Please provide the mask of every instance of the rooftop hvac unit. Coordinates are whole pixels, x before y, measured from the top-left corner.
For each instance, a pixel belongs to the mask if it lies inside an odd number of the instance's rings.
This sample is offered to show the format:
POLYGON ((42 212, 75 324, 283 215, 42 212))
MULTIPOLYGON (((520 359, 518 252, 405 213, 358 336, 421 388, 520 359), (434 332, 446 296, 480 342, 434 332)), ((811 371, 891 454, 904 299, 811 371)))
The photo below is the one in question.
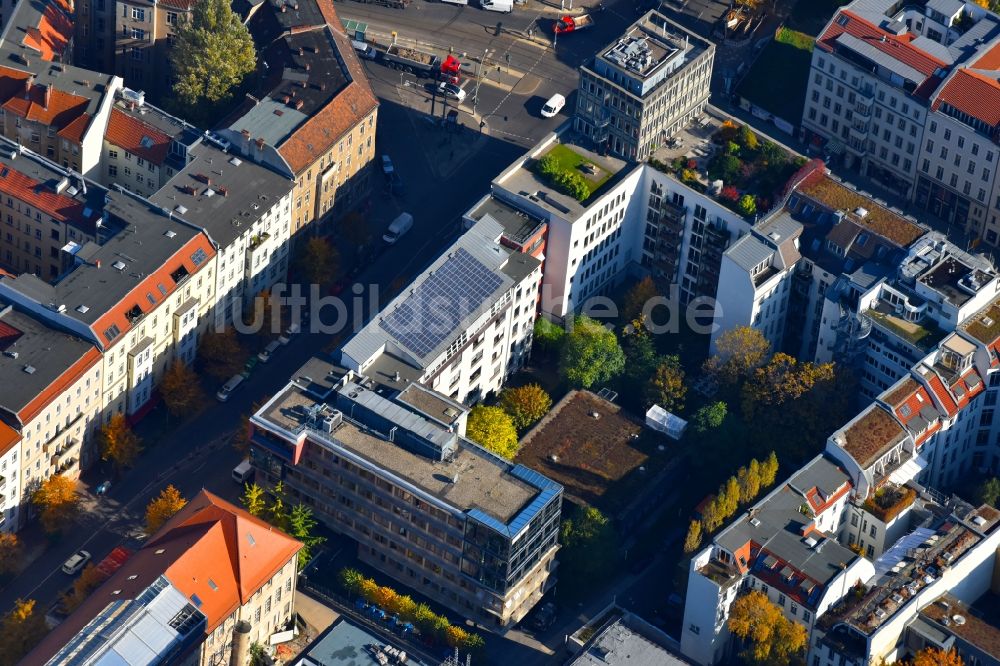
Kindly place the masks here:
POLYGON ((342 415, 339 411, 335 411, 334 413, 324 417, 321 422, 321 429, 324 433, 331 434, 342 421, 342 415))

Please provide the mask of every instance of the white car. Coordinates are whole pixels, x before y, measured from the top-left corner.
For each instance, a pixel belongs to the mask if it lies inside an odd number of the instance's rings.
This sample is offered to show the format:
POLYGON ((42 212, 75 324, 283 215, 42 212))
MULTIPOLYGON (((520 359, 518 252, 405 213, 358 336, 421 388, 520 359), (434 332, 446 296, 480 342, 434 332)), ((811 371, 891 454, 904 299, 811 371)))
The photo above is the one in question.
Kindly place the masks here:
POLYGON ((71 556, 62 566, 62 570, 65 574, 74 575, 84 568, 85 565, 90 561, 91 557, 90 553, 84 550, 80 550, 71 556))
POLYGON ((553 118, 564 106, 566 101, 564 96, 560 94, 554 94, 543 106, 541 110, 541 115, 546 118, 553 118))
POLYGON ((446 97, 454 99, 460 102, 464 101, 466 97, 466 93, 464 89, 454 84, 442 81, 439 84, 437 89, 439 94, 446 97))

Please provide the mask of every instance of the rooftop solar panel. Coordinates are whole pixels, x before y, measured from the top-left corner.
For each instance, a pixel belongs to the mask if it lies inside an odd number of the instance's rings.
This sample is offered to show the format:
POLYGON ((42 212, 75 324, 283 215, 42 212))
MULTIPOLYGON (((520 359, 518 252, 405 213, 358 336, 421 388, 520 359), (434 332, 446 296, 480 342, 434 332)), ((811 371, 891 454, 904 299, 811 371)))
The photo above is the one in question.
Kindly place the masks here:
POLYGON ((502 283, 502 277, 477 260, 466 249, 459 249, 422 283, 396 308, 379 322, 381 327, 406 348, 420 357, 425 357, 456 329, 462 320, 480 307, 502 283))

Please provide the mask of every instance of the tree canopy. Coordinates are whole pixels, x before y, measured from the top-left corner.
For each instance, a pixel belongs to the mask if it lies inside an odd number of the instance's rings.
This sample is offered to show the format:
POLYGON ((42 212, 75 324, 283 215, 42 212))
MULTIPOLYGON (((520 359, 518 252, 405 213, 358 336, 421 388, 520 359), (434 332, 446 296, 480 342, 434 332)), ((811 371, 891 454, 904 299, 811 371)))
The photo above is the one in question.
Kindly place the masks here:
POLYGON ((32 502, 39 511, 43 529, 50 534, 59 533, 73 522, 78 512, 80 499, 77 493, 77 482, 61 474, 56 474, 43 481, 32 495, 32 502))
POLYGON ((596 384, 606 382, 620 374, 625 366, 624 354, 613 331, 609 330, 598 322, 582 314, 575 319, 572 331, 568 334, 562 349, 561 368, 563 375, 570 384, 576 387, 590 388, 596 384))
POLYGON ((295 260, 295 266, 301 273, 305 281, 312 284, 323 285, 330 283, 336 275, 339 267, 339 255, 336 249, 325 237, 311 237, 304 243, 295 260))
POLYGON ((245 510, 252 516, 261 516, 264 512, 266 508, 266 498, 264 490, 255 483, 245 484, 244 492, 241 498, 241 502, 245 510))
POLYGON ((558 351, 567 333, 564 328, 550 321, 543 316, 539 316, 535 321, 533 335, 533 340, 536 347, 543 353, 553 353, 558 351))
POLYGON ((48 631, 43 614, 37 609, 35 599, 18 599, 11 610, 4 616, 0 624, 0 663, 15 665, 44 638, 48 631))
POLYGON ((19 539, 16 534, 9 532, 0 532, 0 575, 6 575, 16 572, 20 566, 23 549, 19 539))
POLYGON ((325 537, 316 535, 314 531, 318 523, 309 507, 299 503, 292 510, 289 515, 289 531, 291 535, 300 541, 303 545, 298 554, 297 564, 300 571, 309 563, 314 548, 326 541, 325 537))
POLYGON ((501 393, 499 405, 511 418, 517 430, 524 430, 540 419, 548 412, 552 405, 552 400, 548 393, 537 383, 533 383, 522 386, 506 389, 501 393))
POLYGON ((102 459, 111 461, 117 469, 131 467, 142 450, 141 439, 135 434, 122 414, 116 412, 108 423, 104 425, 101 431, 101 441, 102 459))
POLYGON ((72 587, 59 597, 64 610, 71 613, 82 604, 90 594, 109 577, 92 563, 88 563, 74 581, 72 587))
POLYGON ((182 102, 190 108, 205 102, 213 103, 228 99, 249 73, 253 72, 256 66, 256 53, 252 38, 248 30, 226 0, 200 0, 195 4, 191 21, 183 21, 177 26, 170 58, 175 81, 173 91, 182 102))
POLYGON ((742 656, 749 662, 764 665, 786 666, 805 649, 807 642, 806 629, 800 624, 786 619, 778 606, 768 600, 767 596, 758 590, 752 590, 736 599, 730 611, 728 625, 733 634, 747 641, 747 647, 742 656))
POLYGON ((621 314, 624 321, 630 322, 641 318, 644 308, 649 301, 659 295, 659 291, 656 286, 651 276, 647 276, 637 283, 626 293, 621 314))
POLYGON ((964 662, 955 649, 946 651, 932 646, 929 646, 916 653, 911 661, 907 662, 904 661, 904 666, 964 666, 964 662))
POLYGON ((196 374, 183 361, 175 361, 164 374, 160 382, 159 390, 168 411, 171 415, 177 417, 189 415, 204 404, 205 396, 196 374))
POLYGON ((976 489, 975 495, 977 500, 981 503, 985 503, 995 507, 997 506, 1000 499, 1000 479, 995 477, 991 477, 980 484, 976 489))
POLYGON ((560 555, 561 563, 574 572, 584 575, 597 575, 608 571, 618 558, 618 537, 609 519, 595 507, 583 507, 576 510, 571 517, 563 521, 560 527, 560 539, 563 549, 560 555))
POLYGON ((509 460, 514 458, 518 450, 518 436, 512 417, 498 407, 477 405, 470 412, 466 428, 466 436, 490 451, 509 460))
POLYGON ((234 329, 230 327, 220 331, 208 331, 199 339, 198 356, 200 370, 217 381, 226 381, 243 369, 245 355, 242 349, 238 338, 234 329))
POLYGON ((662 358, 653 375, 649 380, 647 391, 647 406, 654 403, 671 412, 678 412, 683 410, 687 388, 684 383, 685 373, 677 355, 671 355, 662 358))
POLYGON ((696 432, 701 433, 705 433, 709 431, 720 427, 725 420, 728 413, 728 407, 726 402, 722 401, 716 402, 699 408, 695 413, 692 419, 692 424, 696 432))
POLYGON ((164 489, 160 493, 157 497, 150 501, 146 508, 146 532, 150 535, 154 534, 172 517, 186 505, 187 501, 171 483, 164 489))
POLYGON ((761 332, 749 326, 741 326, 729 330, 721 334, 715 341, 715 354, 705 361, 703 369, 706 373, 715 377, 721 384, 732 385, 737 384, 749 377, 755 369, 763 365, 768 359, 771 349, 771 345, 761 332))

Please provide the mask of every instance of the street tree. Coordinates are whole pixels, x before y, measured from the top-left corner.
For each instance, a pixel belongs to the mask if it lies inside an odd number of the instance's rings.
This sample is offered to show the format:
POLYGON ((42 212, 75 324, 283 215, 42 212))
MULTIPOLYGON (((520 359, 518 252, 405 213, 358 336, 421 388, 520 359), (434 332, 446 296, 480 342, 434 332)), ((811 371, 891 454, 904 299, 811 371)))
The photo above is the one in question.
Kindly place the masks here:
POLYGON ((692 419, 692 425, 695 431, 702 434, 720 427, 723 423, 728 413, 728 407, 726 402, 722 401, 716 402, 699 408, 695 413, 692 419))
POLYGON ((662 358, 654 374, 649 380, 647 391, 647 406, 654 403, 670 412, 678 412, 683 410, 687 389, 684 383, 685 374, 678 355, 670 355, 662 358))
POLYGON ((111 419, 101 430, 102 459, 113 463, 116 469, 128 468, 132 466, 142 449, 141 440, 130 427, 123 414, 115 413, 111 419))
POLYGON ((361 248, 368 244, 372 236, 368 218, 355 211, 346 214, 339 226, 344 238, 354 247, 361 248))
POLYGON ((187 500, 183 497, 177 488, 170 484, 160 492, 158 496, 149 502, 146 508, 146 531, 148 535, 153 535, 172 517, 177 513, 187 504, 187 500))
POLYGON ((169 51, 174 81, 173 92, 188 109, 206 103, 212 104, 228 99, 249 73, 253 72, 256 66, 256 54, 252 38, 248 30, 226 0, 200 0, 195 4, 191 21, 180 21, 175 27, 174 44, 169 51))
POLYGON ((72 612, 82 604, 90 594, 109 577, 93 564, 88 563, 73 583, 72 587, 61 596, 60 600, 66 612, 72 612))
POLYGON ((77 493, 77 482, 61 474, 55 474, 44 480, 32 494, 32 502, 39 512, 43 529, 49 534, 59 533, 73 522, 79 511, 80 499, 77 493))
POLYGON ((266 495, 263 489, 255 483, 245 484, 244 492, 241 498, 241 502, 245 510, 252 516, 260 516, 266 511, 266 495))
POLYGON ((505 389, 501 394, 499 405, 511 418, 516 428, 520 431, 526 429, 544 416, 552 406, 552 400, 548 393, 536 382, 519 387, 505 389))
POLYGON ((517 432, 512 417, 500 408, 481 405, 477 405, 471 411, 468 418, 466 429, 466 436, 490 451, 509 460, 513 459, 518 450, 518 443, 517 432))
POLYGON ((312 237, 305 242, 296 257, 295 265, 305 281, 311 284, 326 285, 333 280, 339 269, 339 255, 336 249, 325 237, 312 237))
POLYGON ((285 503, 285 492, 283 482, 279 481, 272 489, 272 502, 267 511, 269 516, 269 522, 273 525, 284 531, 288 531, 289 512, 285 503))
POLYGON ((771 351, 770 344, 760 331, 748 326, 741 326, 730 329, 719 336, 715 343, 715 354, 705 361, 703 370, 724 385, 738 385, 748 378, 755 369, 766 363, 771 351))
POLYGON ((297 564, 300 571, 309 563, 313 550, 325 541, 325 538, 314 533, 317 523, 310 508, 300 503, 291 510, 288 521, 290 534, 301 542, 303 546, 299 551, 297 564))
POLYGON ((651 276, 647 276, 631 287, 626 294, 623 302, 621 315, 624 322, 631 322, 640 318, 647 303, 659 295, 659 291, 656 286, 651 276))
POLYGON ((786 619, 778 606, 768 600, 767 596, 758 590, 753 590, 736 598, 731 609, 728 622, 729 629, 733 634, 746 641, 747 646, 742 655, 750 663, 763 665, 786 666, 805 649, 807 641, 805 628, 800 624, 786 619))
POLYGON ((702 539, 702 525, 700 521, 696 520, 690 520, 689 527, 684 542, 683 549, 684 553, 689 554, 694 552, 700 546, 702 539))
POLYGON ((162 396, 166 407, 171 416, 179 417, 189 415, 205 403, 205 395, 198 380, 197 376, 188 365, 178 360, 168 367, 161 380, 159 390, 162 396))
POLYGON ((598 322, 582 314, 575 319, 572 331, 567 334, 567 338, 562 348, 561 365, 562 376, 574 387, 590 388, 596 384, 603 383, 621 374, 625 365, 624 354, 613 331, 609 330, 598 322))
POLYGON ((229 327, 221 331, 208 331, 201 337, 198 347, 198 361, 200 370, 216 381, 221 382, 227 380, 242 370, 245 356, 234 328, 229 327))
POLYGON ((0 576, 4 576, 17 572, 20 566, 23 553, 23 549, 19 539, 16 534, 9 532, 0 532, 0 576))
POLYGON ((35 599, 17 599, 12 609, 5 615, 0 623, 0 663, 13 665, 17 663, 41 641, 48 632, 43 613, 37 609, 35 599))

